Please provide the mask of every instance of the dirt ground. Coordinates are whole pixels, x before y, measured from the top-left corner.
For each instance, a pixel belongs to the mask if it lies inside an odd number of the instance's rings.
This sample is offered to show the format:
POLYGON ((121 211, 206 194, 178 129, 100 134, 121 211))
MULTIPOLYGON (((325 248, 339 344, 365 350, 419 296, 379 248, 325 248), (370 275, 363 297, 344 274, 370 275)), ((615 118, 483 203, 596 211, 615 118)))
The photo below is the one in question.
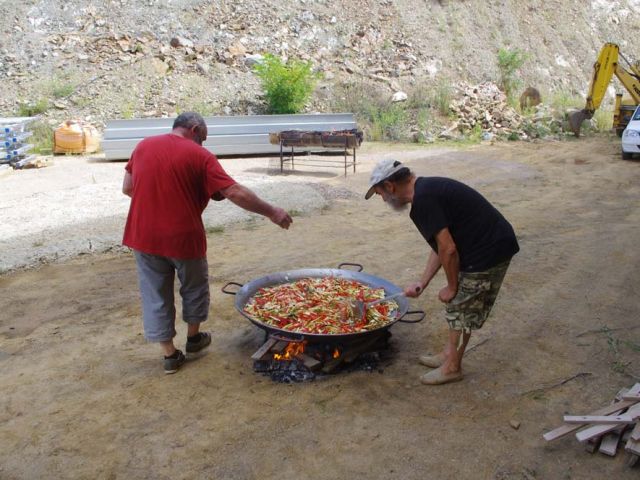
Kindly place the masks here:
MULTIPOLYGON (((418 378, 427 370, 416 362, 419 353, 438 350, 446 335, 443 309, 436 296, 444 281, 441 273, 414 306, 426 310, 427 320, 415 325, 393 325, 393 358, 378 372, 350 372, 303 384, 278 384, 252 371, 250 356, 260 345, 264 335, 235 311, 233 299, 219 291, 227 281, 246 282, 271 272, 308 267, 335 267, 341 262, 361 262, 365 271, 403 285, 419 275, 428 254, 427 247, 405 213, 392 212, 380 199, 362 200, 368 172, 327 179, 327 183, 354 191, 358 197, 337 199, 326 209, 294 217, 294 226, 286 232, 263 220, 236 224, 209 236, 212 307, 208 327, 214 334, 213 346, 172 376, 163 375, 159 348, 143 340, 135 267, 131 254, 82 255, 78 259, 0 276, 0 478, 4 480, 44 478, 103 479, 273 479, 278 478, 349 479, 632 479, 639 474, 624 465, 625 456, 591 455, 571 436, 546 445, 541 435, 560 424, 563 413, 586 413, 609 403, 619 388, 631 386, 640 376, 640 333, 638 299, 640 280, 640 162, 620 160, 618 138, 602 137, 535 144, 507 143, 434 155, 412 150, 407 163, 420 175, 447 175, 477 187, 513 223, 522 248, 510 267, 491 319, 471 340, 472 349, 464 360, 465 381, 435 388, 421 385, 418 378)), ((177 342, 183 345, 187 329, 180 321, 177 342)))

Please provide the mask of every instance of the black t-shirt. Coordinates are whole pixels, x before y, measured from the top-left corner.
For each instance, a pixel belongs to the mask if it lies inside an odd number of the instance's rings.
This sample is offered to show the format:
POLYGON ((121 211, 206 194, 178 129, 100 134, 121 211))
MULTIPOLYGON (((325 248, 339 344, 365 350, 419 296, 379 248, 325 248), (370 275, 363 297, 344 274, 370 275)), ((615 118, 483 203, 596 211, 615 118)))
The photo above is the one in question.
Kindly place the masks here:
POLYGON ((436 234, 444 228, 448 228, 457 248, 460 261, 460 271, 472 272, 486 270, 510 258, 520 250, 513 228, 500 212, 479 193, 470 187, 453 179, 438 177, 418 177, 416 182, 410 217, 422 235, 437 253, 436 234))

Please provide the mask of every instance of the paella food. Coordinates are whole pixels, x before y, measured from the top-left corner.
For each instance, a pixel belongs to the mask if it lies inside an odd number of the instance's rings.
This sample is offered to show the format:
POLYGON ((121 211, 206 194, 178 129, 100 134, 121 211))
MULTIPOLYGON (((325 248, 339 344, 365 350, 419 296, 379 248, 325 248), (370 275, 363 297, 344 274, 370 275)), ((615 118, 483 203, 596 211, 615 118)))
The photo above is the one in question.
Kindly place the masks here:
POLYGON ((376 304, 364 309, 364 314, 359 316, 357 310, 353 308, 353 301, 369 302, 385 297, 384 288, 373 288, 356 281, 337 277, 324 277, 322 278, 305 278, 289 283, 259 289, 244 307, 245 312, 263 323, 282 329, 294 332, 316 334, 344 334, 362 332, 382 327, 394 319, 399 305, 392 300, 376 304))

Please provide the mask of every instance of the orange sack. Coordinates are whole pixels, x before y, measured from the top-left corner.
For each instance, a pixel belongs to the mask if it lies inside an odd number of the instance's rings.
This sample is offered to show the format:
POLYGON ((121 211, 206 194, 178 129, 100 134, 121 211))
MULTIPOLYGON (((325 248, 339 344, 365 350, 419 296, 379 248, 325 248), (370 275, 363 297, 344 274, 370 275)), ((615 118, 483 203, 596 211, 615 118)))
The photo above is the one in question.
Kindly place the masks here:
POLYGON ((73 120, 67 120, 60 125, 54 132, 54 153, 92 153, 98 150, 100 141, 100 137, 96 128, 92 125, 73 120))

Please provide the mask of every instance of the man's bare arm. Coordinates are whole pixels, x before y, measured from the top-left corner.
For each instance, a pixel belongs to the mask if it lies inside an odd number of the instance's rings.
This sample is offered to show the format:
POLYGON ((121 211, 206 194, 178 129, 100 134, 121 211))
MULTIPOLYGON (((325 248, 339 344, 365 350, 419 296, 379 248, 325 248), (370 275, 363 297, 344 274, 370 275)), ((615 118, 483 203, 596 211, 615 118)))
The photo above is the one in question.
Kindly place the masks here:
POLYGON ((132 175, 128 172, 126 172, 123 181, 122 192, 126 195, 130 197, 132 196, 133 188, 133 184, 132 175))
POLYGON ((439 257, 435 251, 431 250, 426 266, 419 282, 416 282, 408 286, 404 290, 404 292, 407 297, 418 297, 427 286, 439 270, 441 266, 439 257))
POLYGON ((272 205, 258 197, 253 191, 239 184, 235 184, 220 191, 221 194, 235 204, 244 209, 264 216, 268 218, 274 223, 287 230, 293 221, 286 211, 278 207, 272 205))
POLYGON ((445 272, 447 280, 447 286, 440 290, 439 295, 440 300, 447 303, 453 299, 457 293, 458 287, 459 257, 456 245, 447 227, 445 227, 435 235, 438 248, 438 254, 439 260, 445 272))

